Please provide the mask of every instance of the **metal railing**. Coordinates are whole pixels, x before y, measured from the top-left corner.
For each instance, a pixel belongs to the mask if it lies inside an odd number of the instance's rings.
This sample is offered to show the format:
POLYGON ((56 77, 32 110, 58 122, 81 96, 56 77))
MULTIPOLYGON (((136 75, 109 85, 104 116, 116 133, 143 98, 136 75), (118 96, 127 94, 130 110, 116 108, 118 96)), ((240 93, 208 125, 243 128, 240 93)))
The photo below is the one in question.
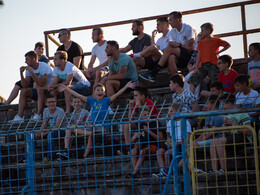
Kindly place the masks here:
MULTIPOLYGON (((194 14, 219 10, 230 8, 239 7, 241 8, 241 22, 242 30, 225 33, 217 34, 213 36, 220 37, 227 37, 234 36, 243 35, 243 44, 244 56, 246 59, 248 52, 247 35, 250 34, 254 33, 258 33, 260 32, 260 28, 248 29, 247 30, 246 23, 246 19, 245 6, 255 4, 259 4, 260 2, 257 0, 253 0, 249 1, 234 3, 229 4, 210 7, 192 10, 186 11, 182 11, 183 15, 187 15, 194 14)), ((77 27, 73 27, 69 28, 71 32, 75 31, 79 31, 92 29, 96 27, 108 27, 121 25, 133 23, 131 22, 135 19, 129 19, 131 20, 126 20, 122 21, 107 23, 93 25, 77 27)), ((54 30, 49 30, 44 32, 45 39, 46 55, 48 57, 53 60, 53 58, 49 53, 49 40, 51 41, 58 46, 60 45, 59 42, 51 35, 59 32, 59 29, 54 30)), ((163 15, 158 15, 149 17, 139 18, 137 19, 140 19, 144 21, 149 21, 158 19, 160 17, 168 17, 168 13, 163 15)), ((91 52, 85 52, 84 56, 91 55, 91 52)))

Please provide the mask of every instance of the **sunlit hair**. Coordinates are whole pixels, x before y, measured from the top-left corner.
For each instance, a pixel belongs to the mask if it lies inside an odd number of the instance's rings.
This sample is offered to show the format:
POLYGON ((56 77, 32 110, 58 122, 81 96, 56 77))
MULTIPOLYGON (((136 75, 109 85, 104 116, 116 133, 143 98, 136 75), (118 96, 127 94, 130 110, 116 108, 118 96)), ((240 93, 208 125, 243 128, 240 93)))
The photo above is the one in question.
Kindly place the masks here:
POLYGON ((144 27, 144 24, 142 20, 133 20, 133 23, 136 23, 137 26, 140 26, 144 27))
POLYGON ((94 83, 93 90, 95 91, 97 87, 100 87, 104 89, 104 92, 106 90, 105 86, 101 83, 96 83, 95 85, 94 83))
POLYGON ((60 29, 59 33, 66 34, 67 34, 69 39, 71 38, 71 34, 69 29, 65 28, 61 29, 60 29))
POLYGON ((227 63, 229 68, 231 68, 231 67, 233 64, 233 60, 231 56, 229 55, 223 55, 219 57, 219 61, 220 60, 225 63, 227 63))
POLYGON ((25 56, 25 57, 34 58, 37 60, 38 58, 38 56, 36 52, 34 51, 30 51, 26 53, 25 56))
POLYGON ((44 47, 44 43, 42 42, 38 42, 35 44, 35 48, 36 50, 39 46, 40 48, 44 47))
POLYGON ((65 59, 63 60, 67 61, 68 55, 66 51, 56 51, 54 55, 56 55, 54 56, 58 55, 59 59, 65 59))
POLYGON ((170 13, 169 16, 171 15, 175 18, 178 19, 182 19, 182 13, 179 11, 174 11, 170 13))
POLYGON ((111 40, 106 42, 108 43, 106 44, 108 44, 113 47, 116 47, 114 48, 119 49, 119 43, 118 45, 117 41, 111 40))
POLYGON ((97 35, 101 35, 102 38, 104 38, 104 34, 103 30, 99 27, 95 27, 97 28, 93 28, 93 32, 96 31, 97 33, 97 35))
POLYGON ((183 75, 181 74, 177 74, 173 75, 170 79, 170 81, 174 82, 172 83, 176 83, 181 87, 185 86, 184 85, 184 82, 185 80, 183 75))
POLYGON ((214 30, 214 28, 213 24, 208 22, 209 23, 205 23, 200 26, 200 28, 204 28, 208 30, 210 30, 210 34, 212 34, 214 30))

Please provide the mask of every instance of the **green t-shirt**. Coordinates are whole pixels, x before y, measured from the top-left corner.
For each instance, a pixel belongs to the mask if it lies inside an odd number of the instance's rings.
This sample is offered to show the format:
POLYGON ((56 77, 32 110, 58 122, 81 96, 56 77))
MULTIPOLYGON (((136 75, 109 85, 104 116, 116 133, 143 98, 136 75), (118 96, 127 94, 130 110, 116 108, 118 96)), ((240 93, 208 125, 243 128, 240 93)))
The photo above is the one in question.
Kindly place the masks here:
MULTIPOLYGON (((234 114, 231 114, 227 115, 227 118, 231 119, 234 122, 240 126, 242 126, 247 123, 248 123, 252 122, 250 120, 250 116, 246 113, 238 113, 234 114)), ((252 135, 248 136, 246 136, 249 142, 252 143, 252 135)), ((238 131, 236 130, 232 130, 231 133, 238 133, 238 131)))
POLYGON ((127 66, 127 71, 125 75, 124 79, 130 79, 134 82, 136 82, 138 81, 138 77, 135 64, 131 58, 126 54, 122 53, 119 53, 119 56, 117 64, 116 65, 114 59, 111 59, 109 65, 109 71, 113 72, 113 73, 117 74, 122 66, 127 66))

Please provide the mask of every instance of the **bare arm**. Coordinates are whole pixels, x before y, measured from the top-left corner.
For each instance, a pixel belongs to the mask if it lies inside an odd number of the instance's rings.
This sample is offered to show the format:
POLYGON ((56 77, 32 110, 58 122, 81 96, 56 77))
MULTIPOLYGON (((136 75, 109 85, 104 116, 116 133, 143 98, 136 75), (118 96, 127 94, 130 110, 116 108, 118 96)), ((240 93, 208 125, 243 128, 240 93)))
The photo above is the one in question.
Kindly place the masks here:
POLYGON ((41 75, 41 76, 39 79, 38 77, 33 71, 31 67, 28 67, 26 68, 29 73, 31 74, 34 81, 39 87, 43 87, 47 80, 48 76, 49 75, 41 75))
POLYGON ((119 96, 128 88, 132 88, 132 89, 137 85, 131 81, 129 81, 125 86, 116 93, 110 97, 110 101, 112 102, 119 96))
POLYGON ((20 66, 20 71, 21 83, 23 87, 24 88, 30 87, 29 86, 31 78, 30 76, 24 77, 23 73, 26 69, 27 67, 26 66, 22 66, 21 68, 20 66))
POLYGON ((92 69, 96 59, 96 56, 94 55, 92 55, 90 61, 88 65, 88 69, 92 69))
POLYGON ((121 48, 120 47, 119 52, 123 53, 127 53, 128 51, 132 50, 132 49, 131 45, 128 44, 125 48, 121 48))
POLYGON ((223 52, 232 46, 227 42, 228 43, 224 46, 225 47, 220 50, 218 50, 220 51, 215 53, 215 54, 219 54, 223 52))
POLYGON ((82 57, 80 56, 76 56, 78 57, 74 57, 73 60, 73 64, 78 68, 80 68, 81 60, 82 62, 82 57))
POLYGON ((87 102, 87 98, 85 96, 81 95, 69 88, 69 87, 62 84, 59 84, 58 87, 58 91, 61 92, 65 90, 74 96, 79 98, 80 99, 84 102, 87 102))

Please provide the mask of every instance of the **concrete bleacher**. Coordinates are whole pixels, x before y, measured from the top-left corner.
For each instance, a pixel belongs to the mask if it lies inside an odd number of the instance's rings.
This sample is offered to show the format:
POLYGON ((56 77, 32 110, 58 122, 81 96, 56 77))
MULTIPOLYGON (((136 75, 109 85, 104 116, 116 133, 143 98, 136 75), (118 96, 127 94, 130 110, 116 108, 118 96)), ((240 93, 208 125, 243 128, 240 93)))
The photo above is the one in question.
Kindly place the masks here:
MULTIPOLYGON (((113 140, 113 145, 116 149, 121 147, 120 143, 123 141, 122 131, 118 131, 118 124, 113 127, 113 135, 108 134, 104 136, 95 136, 96 148, 89 158, 85 159, 81 158, 84 152, 85 139, 81 138, 77 138, 77 148, 72 148, 73 155, 69 161, 62 161, 44 162, 43 157, 47 148, 47 141, 36 141, 35 168, 35 172, 37 189, 37 194, 113 194, 161 194, 165 183, 165 179, 159 181, 152 178, 151 173, 158 173, 158 165, 155 156, 151 156, 150 161, 146 160, 142 167, 148 169, 142 169, 142 179, 125 179, 124 175, 131 170, 131 159, 127 156, 117 156, 115 151, 109 153, 108 150, 112 150, 111 146, 106 149, 107 154, 103 154, 104 139, 108 142, 108 146, 113 140)), ((12 119, 17 113, 18 109, 18 105, 12 105, 8 106, 0 106, 0 118, 1 134, 5 134, 6 138, 5 143, 0 145, 1 153, 1 175, 3 189, 0 190, 0 194, 10 193, 13 194, 20 194, 21 190, 27 183, 26 163, 20 162, 20 158, 23 157, 25 151, 24 130, 33 131, 40 128, 41 122, 35 123, 34 122, 19 124, 10 124, 6 122, 12 119)), ((151 87, 151 83, 141 81, 140 84, 149 87, 151 99, 160 105, 166 102, 171 103, 171 93, 169 87, 168 88, 170 75, 166 72, 162 71, 157 78, 156 84, 151 87)), ((237 177, 233 173, 219 175, 217 179, 219 188, 219 192, 226 194, 225 180, 228 176, 229 185, 234 184, 239 178, 242 182, 246 175, 252 184, 256 181, 254 172, 248 174, 241 172, 237 177)), ((246 73, 248 59, 240 59, 234 61, 234 69, 241 73, 246 73)), ((216 186, 216 174, 198 175, 199 186, 205 186, 205 178, 212 181, 211 185, 216 186)), ((124 109, 129 99, 133 98, 131 93, 121 95, 114 103, 124 109)), ((36 110, 36 102, 28 102, 25 112, 25 118, 29 119, 36 110)), ((201 190, 199 194, 216 194, 216 190, 212 187, 209 191, 201 190)), ((59 100, 58 106, 65 108, 64 100, 59 100)), ((63 139, 59 139, 59 149, 64 147, 63 139)), ((255 187, 250 187, 250 194, 255 194, 256 190, 255 187)), ((240 194, 246 194, 248 189, 241 188, 240 194)), ((236 188, 230 189, 229 194, 236 194, 236 188)), ((168 194, 173 194, 173 185, 170 186, 168 194)), ((202 168, 206 166, 202 163, 197 167, 202 168)), ((182 183, 183 178, 181 174, 179 179, 182 183)), ((167 108, 162 111, 167 113, 167 108)), ((251 160, 250 164, 255 164, 251 160)), ((173 184, 173 179, 170 183, 173 184)))

